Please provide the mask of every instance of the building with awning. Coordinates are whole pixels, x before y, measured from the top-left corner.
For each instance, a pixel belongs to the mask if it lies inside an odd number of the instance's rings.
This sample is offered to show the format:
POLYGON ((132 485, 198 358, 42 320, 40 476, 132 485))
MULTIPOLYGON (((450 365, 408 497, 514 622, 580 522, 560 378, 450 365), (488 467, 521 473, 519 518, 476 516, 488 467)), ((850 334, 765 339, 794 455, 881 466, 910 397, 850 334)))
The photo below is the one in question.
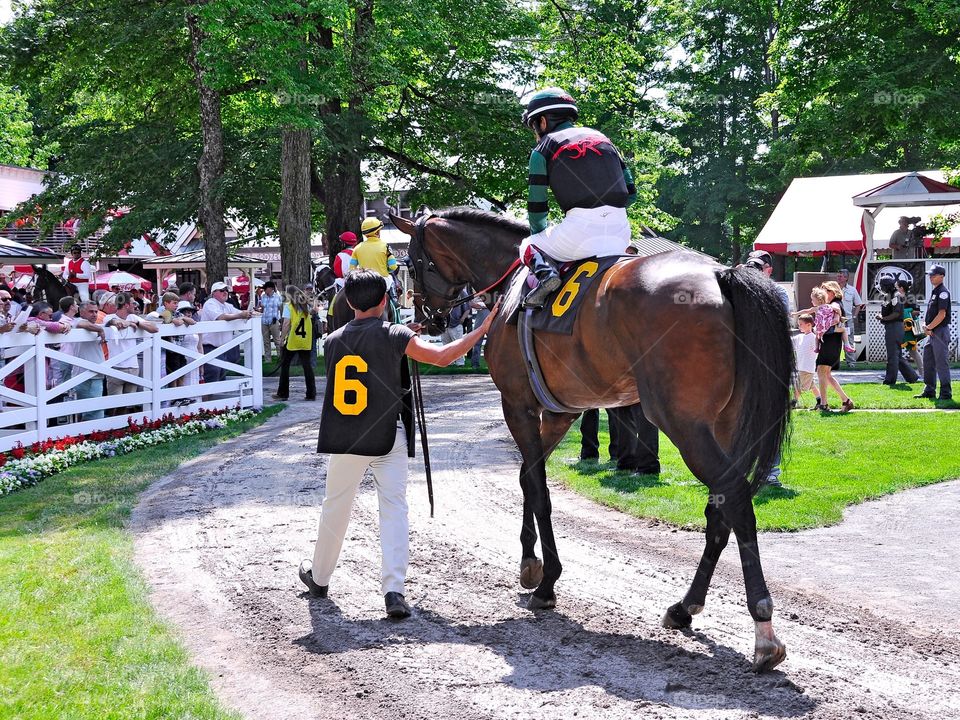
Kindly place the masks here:
MULTIPOLYGON (((854 197, 870 195, 874 201, 882 201, 891 208, 903 206, 918 189, 915 185, 923 186, 923 180, 910 178, 902 172, 793 179, 754 243, 754 250, 765 250, 775 255, 821 256, 826 253, 860 255, 864 249, 864 236, 861 224, 864 210, 853 203, 854 197)), ((874 249, 881 252, 889 250, 889 239, 898 226, 898 218, 902 215, 920 216, 922 225, 933 215, 953 213, 958 206, 949 203, 949 195, 943 194, 943 205, 913 207, 906 213, 889 209, 877 217, 874 233, 874 249)), ((940 240, 926 239, 927 246, 934 248, 935 254, 960 254, 960 225, 956 225, 940 240)), ((943 172, 925 169, 920 175, 935 182, 934 190, 941 190, 945 180, 943 172)))

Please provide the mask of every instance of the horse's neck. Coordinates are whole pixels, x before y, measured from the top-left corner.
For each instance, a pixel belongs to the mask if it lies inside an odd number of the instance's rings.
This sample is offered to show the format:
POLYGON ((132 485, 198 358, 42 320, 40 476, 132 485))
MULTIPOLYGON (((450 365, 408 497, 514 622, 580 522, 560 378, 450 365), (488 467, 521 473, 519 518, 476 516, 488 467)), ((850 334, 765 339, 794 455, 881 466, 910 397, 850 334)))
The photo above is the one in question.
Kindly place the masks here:
POLYGON ((470 248, 463 256, 465 263, 473 276, 471 283, 473 289, 477 291, 485 289, 491 286, 503 277, 518 256, 517 246, 510 241, 502 241, 498 236, 495 240, 492 235, 489 244, 471 244, 466 247, 470 248))

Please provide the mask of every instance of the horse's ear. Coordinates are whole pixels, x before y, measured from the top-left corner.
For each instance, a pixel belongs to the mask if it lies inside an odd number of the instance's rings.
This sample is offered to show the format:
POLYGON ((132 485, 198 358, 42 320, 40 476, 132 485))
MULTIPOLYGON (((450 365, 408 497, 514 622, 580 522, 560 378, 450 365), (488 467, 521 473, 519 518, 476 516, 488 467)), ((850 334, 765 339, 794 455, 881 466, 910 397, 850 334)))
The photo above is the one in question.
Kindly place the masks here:
POLYGON ((408 219, 396 215, 390 214, 389 216, 393 224, 400 230, 406 234, 413 236, 414 232, 414 222, 408 219))

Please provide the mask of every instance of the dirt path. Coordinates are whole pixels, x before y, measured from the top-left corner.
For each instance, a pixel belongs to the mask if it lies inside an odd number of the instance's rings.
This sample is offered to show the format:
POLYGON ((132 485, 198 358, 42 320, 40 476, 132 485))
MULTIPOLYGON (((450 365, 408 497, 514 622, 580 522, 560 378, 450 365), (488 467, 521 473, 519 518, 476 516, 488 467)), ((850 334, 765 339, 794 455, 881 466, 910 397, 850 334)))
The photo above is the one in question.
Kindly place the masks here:
MULTIPOLYGON (((778 671, 757 677, 748 670, 754 640, 735 548, 728 548, 703 613, 689 634, 661 630, 661 612, 684 593, 699 556, 702 536, 628 518, 553 486, 554 520, 564 569, 556 612, 530 613, 516 581, 520 499, 517 452, 504 427, 495 390, 486 376, 427 381, 428 406, 438 514, 430 520, 420 460, 411 462, 411 560, 407 597, 416 605, 415 616, 401 623, 384 619, 380 593, 375 493, 369 479, 363 483, 329 600, 309 600, 301 591, 295 567, 312 550, 323 487, 324 459, 314 453, 318 404, 298 403, 256 430, 192 461, 151 488, 132 518, 138 554, 160 612, 179 627, 198 664, 208 670, 222 699, 251 718, 553 718, 960 717, 960 635, 948 609, 957 595, 960 572, 939 576, 924 570, 937 543, 917 546, 907 533, 887 532, 888 546, 865 545, 869 524, 890 520, 891 500, 855 510, 865 517, 836 528, 800 535, 765 537, 761 546, 777 610, 776 625, 790 655, 778 671), (904 593, 888 592, 882 582, 893 577, 904 593)), ((910 499, 903 523, 924 503, 910 499)), ((944 509, 936 522, 959 523, 944 509)), ((960 493, 954 483, 952 508, 960 493)))

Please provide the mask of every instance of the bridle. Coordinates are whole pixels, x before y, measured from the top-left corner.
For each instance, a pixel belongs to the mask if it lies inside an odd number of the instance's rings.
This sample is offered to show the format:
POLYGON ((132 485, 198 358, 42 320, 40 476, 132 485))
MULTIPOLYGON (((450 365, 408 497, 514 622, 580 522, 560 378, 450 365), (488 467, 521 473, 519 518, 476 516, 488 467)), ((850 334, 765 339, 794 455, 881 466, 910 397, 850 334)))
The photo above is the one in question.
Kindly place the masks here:
POLYGON ((433 213, 425 213, 417 217, 414 226, 414 231, 408 251, 409 262, 408 267, 415 286, 419 285, 424 292, 416 294, 420 295, 422 312, 432 322, 442 327, 448 315, 454 308, 464 305, 495 288, 503 282, 520 266, 521 262, 518 257, 500 278, 487 287, 464 297, 459 296, 470 282, 454 283, 445 278, 426 251, 424 239, 426 223, 433 217, 433 213), (442 298, 443 304, 437 308, 432 307, 425 301, 428 294, 442 298))

